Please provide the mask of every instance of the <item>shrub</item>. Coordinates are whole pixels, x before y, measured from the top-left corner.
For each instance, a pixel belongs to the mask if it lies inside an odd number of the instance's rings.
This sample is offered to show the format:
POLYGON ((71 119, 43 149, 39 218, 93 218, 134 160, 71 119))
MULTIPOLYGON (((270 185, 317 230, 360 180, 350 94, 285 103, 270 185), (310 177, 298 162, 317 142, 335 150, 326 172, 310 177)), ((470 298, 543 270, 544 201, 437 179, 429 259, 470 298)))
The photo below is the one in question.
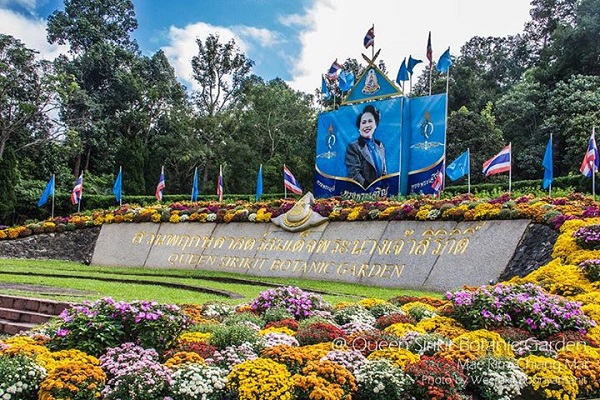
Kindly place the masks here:
POLYGON ((52 341, 47 345, 52 348, 65 349, 75 348, 94 355, 101 355, 108 347, 115 347, 124 342, 133 342, 143 347, 156 349, 159 353, 165 350, 173 344, 177 337, 187 326, 189 322, 189 318, 181 312, 179 307, 172 305, 161 305, 155 302, 142 301, 126 302, 117 302, 109 298, 104 298, 94 302, 89 302, 66 309, 60 315, 61 320, 57 327, 52 341))
POLYGON ((222 350, 231 346, 238 346, 244 344, 248 344, 258 352, 263 346, 261 342, 262 338, 256 330, 243 324, 229 325, 224 325, 218 326, 213 332, 208 342, 219 350, 222 350))
POLYGON ((377 319, 375 325, 378 329, 382 330, 393 324, 398 323, 403 323, 416 324, 417 322, 412 316, 402 313, 396 312, 388 315, 384 315, 378 318, 377 319))
POLYGON ((222 369, 214 366, 209 366, 201 364, 186 364, 177 369, 172 375, 172 390, 173 400, 219 400, 223 399, 226 393, 225 387, 226 383, 227 370, 222 369))
POLYGON ((251 302, 251 309, 262 314, 269 309, 275 307, 283 308, 292 314, 295 319, 303 319, 308 317, 316 310, 326 309, 330 307, 319 295, 304 291, 297 287, 290 286, 286 287, 280 287, 261 292, 258 297, 251 302))
POLYGON ((292 396, 293 387, 290 373, 285 366, 270 359, 260 358, 258 359, 246 361, 233 367, 227 378, 227 382, 226 387, 231 394, 232 398, 240 400, 291 400, 292 396))
POLYGON ((591 282, 595 282, 600 280, 600 259, 590 259, 584 261, 579 264, 579 268, 581 269, 583 273, 591 282))
POLYGON ((488 356, 469 362, 465 365, 464 370, 469 378, 469 385, 474 392, 479 394, 483 399, 492 400, 511 400, 517 398, 521 395, 521 391, 527 384, 527 376, 519 367, 513 359, 502 357, 488 356))
POLYGON ((355 378, 350 371, 340 365, 328 360, 322 360, 318 361, 309 361, 300 374, 293 375, 294 393, 296 398, 300 400, 335 400, 350 399, 352 394, 357 390, 355 378))
POLYGON ((296 334, 296 338, 301 346, 334 341, 332 340, 340 338, 346 340, 346 335, 344 331, 334 325, 320 322, 315 322, 315 323, 299 329, 296 334))
POLYGON ((432 357, 424 356, 416 363, 408 365, 405 370, 407 374, 411 376, 415 382, 410 389, 410 394, 418 399, 425 400, 443 399, 448 400, 462 400, 464 391, 467 384, 467 377, 459 366, 454 362, 441 357, 434 356, 432 357))
POLYGON ((360 367, 355 373, 358 386, 358 398, 363 399, 378 400, 399 399, 404 398, 414 380, 399 368, 386 359, 376 359, 374 360, 369 360, 360 367))
POLYGON ((0 355, 0 375, 2 378, 0 382, 0 399, 37 399, 37 394, 41 383, 47 375, 46 370, 31 358, 24 355, 16 355, 12 356, 6 355, 0 355))

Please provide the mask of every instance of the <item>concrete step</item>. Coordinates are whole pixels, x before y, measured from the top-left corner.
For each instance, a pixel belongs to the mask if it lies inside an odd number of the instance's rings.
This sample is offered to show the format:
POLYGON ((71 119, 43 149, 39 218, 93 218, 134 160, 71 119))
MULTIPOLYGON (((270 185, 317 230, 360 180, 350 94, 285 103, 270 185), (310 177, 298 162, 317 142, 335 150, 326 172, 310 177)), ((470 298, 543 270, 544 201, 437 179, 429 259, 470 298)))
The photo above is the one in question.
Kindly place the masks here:
POLYGON ((14 335, 20 332, 29 330, 38 325, 47 322, 51 317, 59 315, 65 309, 70 307, 71 303, 45 299, 27 298, 5 295, 0 295, 0 333, 14 335))
POLYGON ((36 324, 11 321, 0 319, 0 333, 8 335, 15 335, 21 332, 30 330, 36 326, 36 324))

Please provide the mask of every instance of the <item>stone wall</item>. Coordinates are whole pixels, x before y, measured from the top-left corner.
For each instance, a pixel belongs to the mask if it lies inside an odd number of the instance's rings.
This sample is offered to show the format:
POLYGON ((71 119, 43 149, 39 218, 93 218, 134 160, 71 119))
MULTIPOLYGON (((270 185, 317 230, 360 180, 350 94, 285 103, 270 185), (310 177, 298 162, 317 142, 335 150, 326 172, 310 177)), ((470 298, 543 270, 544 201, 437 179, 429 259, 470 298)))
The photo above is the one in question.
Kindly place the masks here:
MULTIPOLYGON (((62 233, 40 234, 14 240, 8 240, 0 241, 0 257, 8 258, 50 259, 67 260, 87 264, 91 262, 96 242, 100 233, 100 227, 95 227, 62 233)), ((558 234, 556 231, 545 225, 539 224, 530 224, 512 258, 498 278, 499 281, 507 280, 514 276, 524 276, 541 266, 547 264, 551 259, 552 250, 558 234)))
POLYGON ((60 233, 38 234, 12 240, 6 240, 0 241, 0 257, 7 258, 44 259, 68 260, 88 265, 91 261, 97 239, 100 232, 101 227, 93 227, 60 233))

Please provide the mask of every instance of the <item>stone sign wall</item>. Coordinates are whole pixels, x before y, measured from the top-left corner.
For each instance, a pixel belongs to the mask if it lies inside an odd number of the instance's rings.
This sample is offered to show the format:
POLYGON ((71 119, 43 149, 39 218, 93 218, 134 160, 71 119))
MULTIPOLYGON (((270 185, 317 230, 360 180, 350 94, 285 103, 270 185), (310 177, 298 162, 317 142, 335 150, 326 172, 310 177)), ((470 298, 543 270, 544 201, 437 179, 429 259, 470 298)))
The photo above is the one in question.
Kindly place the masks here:
POLYGON ((173 223, 103 224, 92 259, 92 264, 135 267, 195 269, 231 272, 267 277, 291 277, 357 283, 368 285, 445 291, 468 285, 481 285, 497 280, 508 264, 529 224, 528 220, 457 222, 447 221, 408 221, 328 222, 301 232, 290 232, 273 224, 231 223, 227 224, 173 223))

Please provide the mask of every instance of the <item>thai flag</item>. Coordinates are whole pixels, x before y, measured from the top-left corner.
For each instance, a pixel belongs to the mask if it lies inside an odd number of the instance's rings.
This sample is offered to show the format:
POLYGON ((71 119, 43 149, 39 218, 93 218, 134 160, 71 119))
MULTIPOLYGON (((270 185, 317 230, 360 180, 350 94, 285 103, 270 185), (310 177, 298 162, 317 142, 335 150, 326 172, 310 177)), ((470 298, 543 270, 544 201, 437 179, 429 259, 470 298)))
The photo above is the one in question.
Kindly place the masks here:
POLYGON ((431 31, 429 31, 427 46, 426 50, 426 54, 428 61, 429 59, 430 65, 431 65, 433 61, 433 53, 431 41, 431 31))
POLYGON ((220 202, 224 201, 223 200, 223 181, 222 166, 220 166, 219 177, 218 175, 217 186, 217 193, 219 201, 220 202))
POLYGON ((511 170, 511 146, 510 144, 503 149, 503 150, 483 164, 483 172, 486 177, 490 175, 505 172, 511 170))
POLYGON ((592 177, 593 173, 597 172, 600 165, 600 159, 595 139, 595 130, 593 130, 589 141, 588 148, 580 168, 581 173, 587 177, 592 177))
POLYGON ((77 180, 71 194, 71 202, 74 206, 75 205, 79 203, 82 197, 83 183, 83 174, 81 174, 77 180))
POLYGON ((367 48, 371 46, 374 46, 374 37, 375 39, 374 31, 374 27, 371 27, 365 35, 363 43, 365 48, 367 48))
POLYGON ((443 162, 441 168, 438 173, 438 174, 435 179, 431 186, 435 192, 439 193, 443 188, 444 168, 444 164, 443 162))
POLYGON ((302 194, 302 189, 299 183, 298 183, 293 175, 289 169, 284 165, 283 167, 284 183, 284 187, 292 192, 296 194, 302 194))
POLYGON ((338 79, 339 75, 339 73, 343 70, 343 66, 337 62, 337 58, 331 65, 327 73, 327 77, 330 81, 334 81, 338 79))
POLYGON ((159 178, 159 181, 156 188, 155 195, 155 196, 158 201, 162 201, 163 191, 166 186, 164 172, 164 165, 161 170, 161 174, 159 178))

